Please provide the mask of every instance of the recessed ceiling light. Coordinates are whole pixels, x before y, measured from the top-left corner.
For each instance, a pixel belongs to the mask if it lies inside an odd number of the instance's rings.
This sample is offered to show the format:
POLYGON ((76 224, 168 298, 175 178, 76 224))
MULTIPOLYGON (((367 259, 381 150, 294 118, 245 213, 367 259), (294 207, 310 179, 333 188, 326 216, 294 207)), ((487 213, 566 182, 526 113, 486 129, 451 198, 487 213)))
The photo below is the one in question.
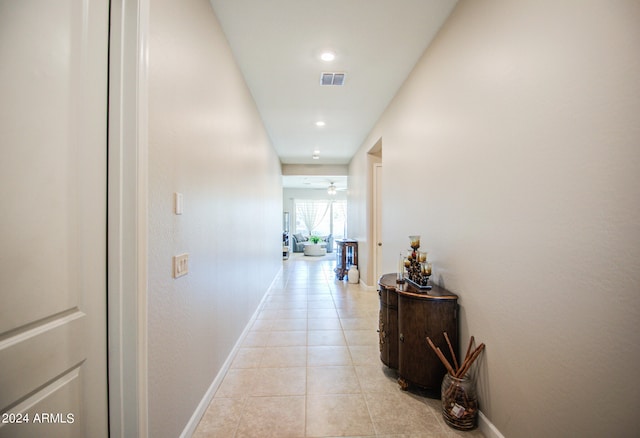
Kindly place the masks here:
POLYGON ((316 126, 321 127, 325 126, 327 124, 323 121, 317 121, 316 124, 316 126))
POLYGON ((323 61, 328 62, 332 61, 335 59, 335 55, 334 53, 329 51, 325 51, 320 56, 323 61))

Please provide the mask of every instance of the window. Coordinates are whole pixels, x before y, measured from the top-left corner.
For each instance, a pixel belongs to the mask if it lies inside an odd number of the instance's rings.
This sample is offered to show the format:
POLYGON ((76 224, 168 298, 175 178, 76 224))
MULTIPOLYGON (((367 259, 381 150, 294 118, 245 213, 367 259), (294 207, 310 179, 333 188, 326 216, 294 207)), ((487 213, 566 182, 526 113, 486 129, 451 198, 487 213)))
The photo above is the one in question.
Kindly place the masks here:
POLYGON ((343 239, 346 235, 346 228, 347 220, 346 216, 347 208, 346 200, 294 200, 295 216, 295 233, 300 233, 306 235, 314 235, 325 236, 332 234, 334 239, 343 239))

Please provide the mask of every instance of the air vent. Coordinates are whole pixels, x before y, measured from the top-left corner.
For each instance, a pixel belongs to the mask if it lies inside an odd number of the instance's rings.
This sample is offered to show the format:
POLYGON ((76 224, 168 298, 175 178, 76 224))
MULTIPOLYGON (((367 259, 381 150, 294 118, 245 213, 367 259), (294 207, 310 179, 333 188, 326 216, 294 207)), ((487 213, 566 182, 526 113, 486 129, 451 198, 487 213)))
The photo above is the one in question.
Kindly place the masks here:
POLYGON ((322 72, 320 80, 320 85, 325 86, 333 85, 340 86, 344 85, 345 73, 327 72, 322 72))

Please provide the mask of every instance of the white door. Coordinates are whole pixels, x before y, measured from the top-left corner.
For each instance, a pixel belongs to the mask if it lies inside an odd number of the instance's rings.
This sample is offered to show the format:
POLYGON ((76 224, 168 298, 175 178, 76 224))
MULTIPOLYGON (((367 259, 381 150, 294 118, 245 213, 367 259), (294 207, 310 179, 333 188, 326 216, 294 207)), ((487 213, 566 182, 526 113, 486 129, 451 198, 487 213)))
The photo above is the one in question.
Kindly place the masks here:
POLYGON ((106 165, 108 18, 108 2, 88 0, 0 0, 0 210, 0 437, 107 437, 106 238, 106 165))
POLYGON ((375 269, 374 284, 377 284, 378 279, 382 274, 382 253, 383 249, 382 234, 382 208, 381 204, 382 194, 382 163, 375 163, 374 166, 374 232, 375 242, 375 269))

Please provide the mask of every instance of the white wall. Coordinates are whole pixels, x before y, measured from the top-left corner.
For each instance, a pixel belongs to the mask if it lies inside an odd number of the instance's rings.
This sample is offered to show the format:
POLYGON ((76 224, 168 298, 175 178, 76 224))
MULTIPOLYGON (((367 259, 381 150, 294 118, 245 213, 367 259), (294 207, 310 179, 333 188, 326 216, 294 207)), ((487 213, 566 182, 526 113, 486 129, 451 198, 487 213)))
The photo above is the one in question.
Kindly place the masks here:
MULTIPOLYGON (((640 358, 638 326, 640 319, 640 146, 640 4, 636 1, 461 1, 352 162, 349 181, 365 180, 367 151, 382 136, 384 176, 384 265, 392 273, 397 251, 389 242, 395 242, 399 249, 407 247, 409 234, 419 233, 434 265, 435 280, 460 295, 461 344, 472 334, 487 346, 478 374, 481 409, 506 437, 635 437, 640 400, 635 374, 640 358)), ((357 221, 363 234, 365 220, 357 221)), ((363 194, 355 202, 366 203, 363 194)))
POLYGON ((224 362, 281 266, 282 187, 279 161, 270 143, 252 98, 236 65, 210 4, 205 0, 172 1, 153 0, 150 9, 149 170, 149 423, 149 435, 155 437, 174 437, 180 434, 224 362), (171 275, 172 256, 184 252, 190 253, 190 274, 174 280, 171 275), (184 196, 184 215, 172 214, 172 194, 180 191, 184 196))

